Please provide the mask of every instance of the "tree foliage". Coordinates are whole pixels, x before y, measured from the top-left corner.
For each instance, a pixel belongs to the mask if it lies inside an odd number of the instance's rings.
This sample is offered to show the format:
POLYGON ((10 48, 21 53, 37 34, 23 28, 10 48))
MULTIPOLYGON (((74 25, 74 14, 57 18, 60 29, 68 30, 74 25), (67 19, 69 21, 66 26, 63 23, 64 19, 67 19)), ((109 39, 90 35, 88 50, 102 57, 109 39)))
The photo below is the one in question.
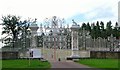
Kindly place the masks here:
MULTIPOLYGON (((17 40, 18 39, 18 35, 19 35, 21 30, 21 33, 24 27, 26 31, 27 28, 28 30, 29 24, 26 24, 29 22, 27 20, 21 21, 20 22, 20 17, 18 16, 12 15, 8 15, 6 16, 2 16, 2 20, 1 18, 2 22, 2 26, 3 26, 2 36, 4 34, 8 36, 12 36, 12 40, 13 46, 12 45, 13 49, 15 47, 14 44, 17 40)), ((6 36, 6 38, 7 38, 7 37, 6 36)))
POLYGON ((120 27, 118 27, 118 23, 116 22, 114 27, 112 26, 112 22, 110 21, 106 23, 106 28, 104 24, 105 24, 103 21, 99 22, 98 20, 96 23, 91 23, 91 27, 89 22, 87 23, 83 23, 79 31, 83 30, 84 29, 90 32, 91 37, 96 39, 96 38, 100 37, 103 38, 107 38, 107 37, 112 35, 118 39, 120 36, 120 27))

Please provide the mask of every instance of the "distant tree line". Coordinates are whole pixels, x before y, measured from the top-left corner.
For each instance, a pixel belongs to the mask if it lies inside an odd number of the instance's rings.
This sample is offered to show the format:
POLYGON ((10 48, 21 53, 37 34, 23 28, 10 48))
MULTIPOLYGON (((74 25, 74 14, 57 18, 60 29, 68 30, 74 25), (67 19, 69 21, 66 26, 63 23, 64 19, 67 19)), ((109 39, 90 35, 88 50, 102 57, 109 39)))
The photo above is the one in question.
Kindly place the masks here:
POLYGON ((83 23, 80 29, 80 31, 84 29, 85 30, 89 31, 92 38, 96 38, 95 39, 99 37, 107 39, 107 37, 111 36, 112 34, 114 38, 115 36, 117 40, 118 38, 119 40, 120 34, 120 27, 119 27, 117 22, 116 22, 114 27, 112 26, 112 22, 110 21, 106 23, 106 26, 105 23, 101 21, 102 22, 97 21, 96 23, 88 23, 90 22, 86 23, 83 23), (90 24, 91 24, 91 25, 90 26, 90 24))

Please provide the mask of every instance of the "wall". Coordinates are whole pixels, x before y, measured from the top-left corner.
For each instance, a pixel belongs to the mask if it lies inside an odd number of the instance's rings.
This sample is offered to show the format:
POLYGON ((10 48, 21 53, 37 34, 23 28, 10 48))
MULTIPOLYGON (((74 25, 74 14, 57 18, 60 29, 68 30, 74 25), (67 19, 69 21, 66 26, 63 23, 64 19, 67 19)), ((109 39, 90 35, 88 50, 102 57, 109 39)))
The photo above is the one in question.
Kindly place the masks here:
POLYGON ((17 59, 18 57, 18 52, 14 52, 10 51, 12 52, 9 51, 8 52, 0 52, 0 55, 2 53, 2 59, 17 59))
MULTIPOLYGON (((71 56, 72 52, 72 50, 70 49, 59 49, 53 50, 55 49, 50 49, 44 48, 44 51, 42 48, 41 50, 44 56, 44 58, 46 58, 48 60, 55 60, 54 57, 54 52, 56 53, 55 57, 56 55, 56 60, 58 60, 58 58, 61 58, 61 60, 67 60, 65 59, 69 56, 71 56)), ((86 58, 90 57, 90 51, 83 51, 79 50, 78 53, 78 55, 82 58, 86 58)))
POLYGON ((120 51, 90 51, 90 58, 120 58, 119 55, 120 55, 120 51))

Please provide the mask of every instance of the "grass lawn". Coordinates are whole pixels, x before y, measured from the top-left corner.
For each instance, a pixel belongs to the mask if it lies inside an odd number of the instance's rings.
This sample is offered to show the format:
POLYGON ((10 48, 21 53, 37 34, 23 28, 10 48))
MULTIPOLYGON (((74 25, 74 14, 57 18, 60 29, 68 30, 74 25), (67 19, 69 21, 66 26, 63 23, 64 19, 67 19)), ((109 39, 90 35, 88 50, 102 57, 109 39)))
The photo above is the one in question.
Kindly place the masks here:
POLYGON ((78 62, 78 63, 90 66, 90 67, 99 68, 118 68, 118 59, 80 59, 78 62))
POLYGON ((0 70, 1 70, 2 66, 2 61, 0 59, 0 70))
POLYGON ((8 69, 6 70, 10 69, 13 70, 10 68, 15 68, 23 70, 27 70, 28 67, 29 69, 30 70, 31 69, 32 70, 36 69, 35 70, 38 68, 38 69, 41 68, 46 69, 51 67, 50 63, 48 62, 41 62, 41 61, 36 59, 34 60, 30 60, 30 66, 29 64, 29 60, 25 59, 19 59, 17 60, 2 60, 2 66, 3 70, 4 70, 8 69))

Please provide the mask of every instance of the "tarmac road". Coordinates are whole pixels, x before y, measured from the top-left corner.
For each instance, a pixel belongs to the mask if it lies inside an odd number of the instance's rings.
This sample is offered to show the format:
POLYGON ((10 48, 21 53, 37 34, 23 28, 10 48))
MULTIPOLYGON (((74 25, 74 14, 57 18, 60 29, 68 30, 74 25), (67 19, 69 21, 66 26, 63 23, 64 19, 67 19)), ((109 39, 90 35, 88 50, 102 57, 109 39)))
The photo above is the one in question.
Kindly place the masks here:
POLYGON ((100 70, 102 69, 98 69, 94 68, 81 64, 71 61, 56 61, 50 60, 52 61, 48 61, 50 62, 52 66, 50 70, 100 70))

